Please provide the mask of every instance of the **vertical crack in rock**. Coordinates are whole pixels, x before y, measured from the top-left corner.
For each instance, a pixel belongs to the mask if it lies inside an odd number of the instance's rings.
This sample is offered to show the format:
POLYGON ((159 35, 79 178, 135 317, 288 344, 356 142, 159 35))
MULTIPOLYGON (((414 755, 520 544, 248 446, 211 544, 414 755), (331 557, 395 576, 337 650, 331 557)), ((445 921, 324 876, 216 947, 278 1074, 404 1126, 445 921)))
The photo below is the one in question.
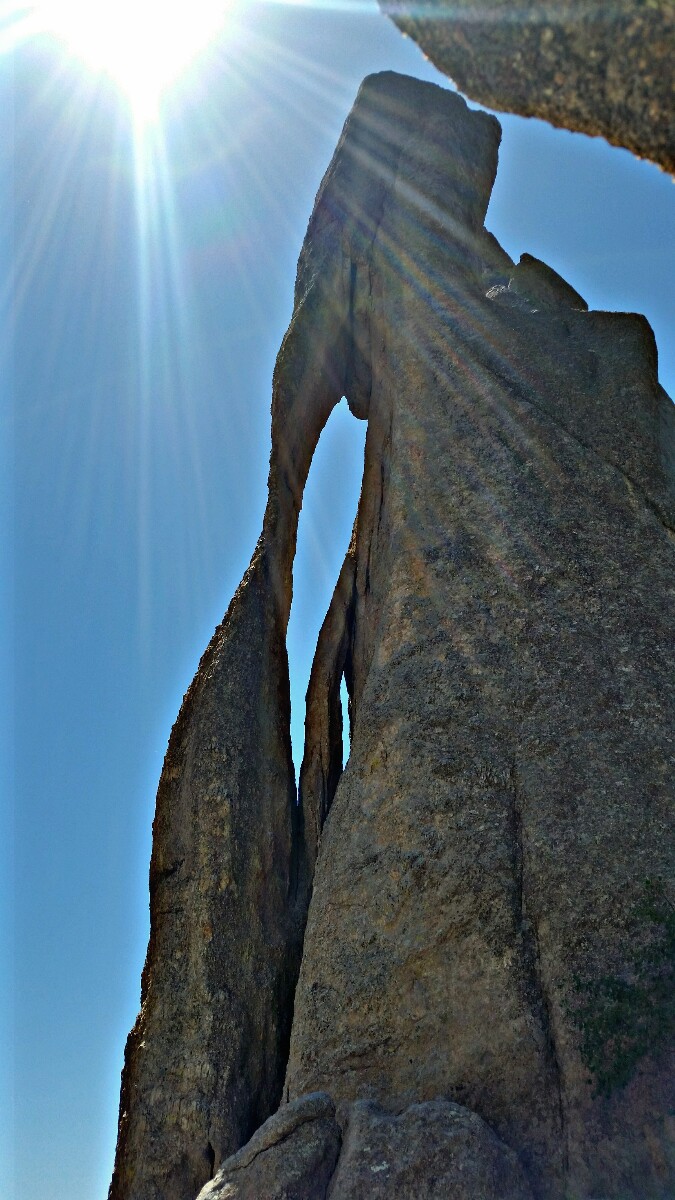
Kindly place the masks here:
POLYGON ((354 606, 355 550, 353 537, 328 611, 320 632, 306 697, 305 743, 299 783, 299 805, 303 830, 302 847, 304 859, 298 887, 308 897, 311 891, 315 865, 322 830, 333 800, 343 768, 343 718, 340 687, 350 643, 354 606))
POLYGON ((562 1177, 566 1178, 568 1170, 567 1131, 565 1113, 564 1083, 557 1051, 547 988, 543 977, 540 948, 536 920, 530 913, 526 896, 526 850, 524 845, 523 820, 519 779, 516 763, 511 763, 510 780, 512 804, 513 870, 515 889, 514 915, 520 934, 523 965, 523 980, 534 1020, 538 1018, 549 1061, 557 1111, 559 1144, 556 1148, 561 1159, 559 1170, 562 1177))

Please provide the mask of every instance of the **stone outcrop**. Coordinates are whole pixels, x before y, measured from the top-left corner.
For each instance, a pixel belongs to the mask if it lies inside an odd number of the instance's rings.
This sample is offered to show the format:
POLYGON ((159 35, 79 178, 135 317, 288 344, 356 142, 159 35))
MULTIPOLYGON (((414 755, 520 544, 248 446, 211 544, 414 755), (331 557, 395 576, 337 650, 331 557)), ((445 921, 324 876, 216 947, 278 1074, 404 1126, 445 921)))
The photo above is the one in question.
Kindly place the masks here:
POLYGON ((671 823, 674 696, 675 410, 658 383, 653 335, 640 316, 589 312, 583 299, 550 268, 527 254, 514 264, 482 226, 497 165, 499 123, 437 87, 387 73, 366 79, 321 186, 299 261, 294 313, 275 370, 269 504, 253 562, 196 675, 170 742, 158 798, 151 878, 152 929, 140 1016, 127 1048, 113 1200, 191 1200, 204 1184, 205 1196, 445 1196, 665 1200, 675 1192, 673 1141, 671 823), (332 407, 343 396, 368 425, 362 490, 354 534, 319 640, 307 697, 306 738, 297 808, 291 763, 285 638, 298 512, 314 446, 332 407), (350 757, 342 771, 340 680, 349 689, 350 757))
POLYGON ((346 328, 341 325, 340 297, 348 283, 337 260, 307 282, 278 357, 273 385, 273 447, 263 531, 247 573, 203 657, 172 732, 157 795, 150 880, 151 935, 142 983, 141 1011, 127 1043, 122 1081, 118 1146, 109 1200, 181 1200, 191 1196, 276 1108, 281 1095, 310 880, 301 830, 290 741, 290 700, 285 636, 292 595, 292 565, 302 493, 312 455, 325 420, 343 392, 346 328))
POLYGON ((200 1200, 270 1200, 323 1200, 334 1172, 341 1146, 341 1134, 335 1118, 335 1109, 330 1097, 321 1092, 301 1098, 281 1108, 277 1114, 269 1118, 244 1148, 225 1162, 212 1181, 207 1184, 199 1194, 200 1200))
POLYGON ((387 1111, 372 1101, 356 1101, 349 1109, 344 1120, 345 1133, 343 1142, 330 1096, 316 1092, 285 1105, 254 1136, 246 1147, 224 1164, 212 1182, 201 1191, 197 1200, 327 1200, 386 1200, 392 1196, 402 1200, 531 1200, 533 1196, 515 1153, 507 1148, 481 1118, 459 1105, 443 1099, 411 1106, 399 1114, 387 1111))
POLYGON ((490 108, 538 117, 569 129, 603 137, 657 163, 668 172, 675 173, 675 94, 673 66, 675 59, 675 8, 671 0, 615 0, 597 3, 586 0, 559 0, 555 3, 527 0, 426 0, 421 6, 408 0, 379 0, 380 7, 465 94, 490 108))
POLYGON ((150 873, 151 935, 142 983, 142 1008, 125 1050, 117 1156, 110 1200, 182 1200, 195 1194, 221 1160, 241 1145, 278 1104, 290 1028, 290 1010, 301 950, 302 924, 295 905, 293 827, 296 810, 289 732, 289 689, 282 613, 283 589, 263 536, 247 574, 200 665, 171 736, 158 792, 150 873))
POLYGON ((400 1200, 447 1200, 531 1200, 531 1192, 516 1155, 503 1144, 481 1118, 458 1105, 442 1099, 411 1106, 399 1114, 388 1112, 372 1101, 356 1101, 348 1112, 344 1145, 330 1190, 331 1200, 383 1200, 393 1196, 400 1200))

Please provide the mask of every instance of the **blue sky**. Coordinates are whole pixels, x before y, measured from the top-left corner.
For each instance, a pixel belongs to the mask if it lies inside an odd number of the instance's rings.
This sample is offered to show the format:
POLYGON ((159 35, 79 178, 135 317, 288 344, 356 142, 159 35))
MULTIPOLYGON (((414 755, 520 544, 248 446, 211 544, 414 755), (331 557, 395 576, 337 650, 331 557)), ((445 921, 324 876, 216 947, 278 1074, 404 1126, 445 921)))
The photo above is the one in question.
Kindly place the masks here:
MULTIPOLYGON (((93 75, 46 38, 29 41, 0 63, 0 165, 5 203, 0 222, 4 306, 0 347, 3 413, 0 483, 5 538, 2 562, 3 664, 14 683, 3 704, 4 791, 15 796, 2 815, 2 950, 6 961, 0 1086, 14 1119, 1 1143, 0 1192, 49 1200, 94 1200, 105 1197, 112 1166, 123 1045, 136 1014, 147 933, 147 875, 154 796, 170 728, 198 660, 248 563, 262 520, 269 449, 269 409, 274 358, 291 313, 295 264, 316 191, 362 76, 387 67, 448 84, 367 0, 342 10, 272 4, 246 7, 164 98, 161 127, 143 139, 136 138, 125 102, 111 81, 93 75)), ((552 264, 597 308, 645 312, 658 336, 663 386, 675 392, 675 360, 669 319, 675 262, 672 183, 655 168, 603 143, 506 116, 498 180, 486 223, 514 257, 527 250, 552 264)), ((340 406, 322 437, 303 508, 289 639, 295 748, 299 753, 305 690, 315 641, 347 543, 358 495, 364 431, 340 406)))

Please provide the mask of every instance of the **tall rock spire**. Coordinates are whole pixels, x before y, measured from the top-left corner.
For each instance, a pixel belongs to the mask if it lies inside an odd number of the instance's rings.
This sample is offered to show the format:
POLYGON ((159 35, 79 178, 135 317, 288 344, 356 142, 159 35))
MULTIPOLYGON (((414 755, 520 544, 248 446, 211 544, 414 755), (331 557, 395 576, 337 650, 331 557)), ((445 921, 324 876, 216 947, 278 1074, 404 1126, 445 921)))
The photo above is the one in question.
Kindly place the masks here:
POLYGON ((657 383, 654 337, 641 316, 596 313, 553 271, 527 254, 515 266, 483 226, 496 165, 500 126, 450 92, 388 73, 365 80, 320 189, 299 262, 294 313, 274 374, 269 503, 251 566, 201 663, 172 735, 158 796, 151 870, 151 931, 141 1013, 128 1043, 112 1200, 191 1200, 203 1183, 214 1200, 252 1171, 246 1195, 276 1195, 292 1175, 294 1137, 303 1140, 304 1197, 323 1196, 333 1170, 335 1196, 359 1198, 358 1171, 374 1188, 381 1161, 365 1167, 370 1144, 394 1147, 372 1195, 409 1196, 401 1181, 412 1173, 425 1197, 424 1129, 443 1196, 460 1177, 497 1181, 474 1194, 501 1200, 500 1171, 514 1198, 668 1197, 674 1185, 665 1126, 669 1110, 667 954, 673 697, 673 407, 657 383), (309 466, 321 429, 341 395, 368 425, 363 486, 354 535, 319 641, 309 691, 299 808, 290 755, 286 631, 298 515, 309 466), (339 686, 344 673, 350 696, 351 754, 341 771, 339 686), (249 1148, 224 1162, 258 1130, 249 1148))

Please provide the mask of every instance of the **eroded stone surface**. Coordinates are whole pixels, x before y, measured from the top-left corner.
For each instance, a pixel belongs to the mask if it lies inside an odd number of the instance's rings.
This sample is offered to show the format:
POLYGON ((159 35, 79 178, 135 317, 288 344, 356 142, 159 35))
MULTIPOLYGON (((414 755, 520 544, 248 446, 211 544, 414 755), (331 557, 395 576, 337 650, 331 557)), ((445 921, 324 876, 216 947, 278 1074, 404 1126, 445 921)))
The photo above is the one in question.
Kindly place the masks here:
MULTIPOLYGON (((360 159, 379 181, 396 145, 396 167, 378 204, 378 225, 353 268, 353 310, 363 314, 361 377, 369 380, 366 464, 357 527, 354 613, 346 668, 353 715, 351 754, 322 833, 298 990, 286 1085, 290 1097, 318 1087, 332 1091, 342 1120, 356 1098, 411 1103, 446 1096, 478 1112, 521 1157, 536 1197, 667 1197, 675 1187, 667 1122, 674 1079, 665 1046, 640 1057, 628 1084, 595 1096, 575 1017, 600 979, 631 979, 655 932, 643 913, 645 880, 672 870, 673 575, 672 406, 657 384, 654 338, 643 317, 585 312, 582 298, 535 259, 514 268, 481 231, 497 143, 470 184, 452 174, 455 163, 477 161, 470 124, 430 123, 408 91, 405 135, 401 135, 397 92, 386 101, 380 83, 379 150, 360 159), (479 220, 456 220, 467 193, 479 220)), ((344 212, 339 147, 320 199, 325 211, 344 212)))
POLYGON ((171 736, 158 791, 150 875, 151 933, 142 986, 142 1008, 125 1050, 118 1143, 110 1200, 190 1200, 218 1167, 275 1110, 280 1100, 311 874, 302 845, 290 743, 290 703, 285 635, 291 601, 292 565, 302 491, 321 428, 343 392, 346 327, 336 306, 342 284, 341 263, 335 260, 307 284, 279 353, 274 375, 269 496, 262 534, 246 575, 201 662, 171 736))
POLYGON ((401 1112, 388 1111, 372 1101, 357 1101, 346 1111, 344 1141, 336 1122, 333 1102, 326 1093, 314 1093, 282 1106, 238 1153, 224 1163, 214 1179, 203 1188, 196 1200, 327 1200, 392 1200, 526 1200, 532 1200, 532 1193, 516 1154, 503 1144, 481 1118, 460 1105, 441 1099, 411 1106, 401 1112))
POLYGON ((658 1006, 648 1040, 629 1004, 599 1075, 591 1047, 614 981, 629 989, 658 978, 663 929, 645 904, 646 879, 668 878, 672 863, 674 484, 674 409, 657 382, 654 339, 643 317, 585 312, 583 299, 549 268, 526 255, 516 267, 482 226, 496 167, 499 124, 444 90, 387 73, 366 79, 319 192, 299 262, 294 314, 275 367, 269 504, 251 568, 204 657, 172 735, 158 796, 151 873, 151 932, 141 1014, 127 1046, 113 1200, 190 1200, 279 1105, 307 902, 313 888, 298 984, 284 1097, 329 1091, 344 1125, 355 1102, 372 1101, 391 1113, 445 1097, 487 1122, 500 1142, 518 1155, 535 1199, 667 1200, 675 1189, 670 1120, 674 1074, 658 1006), (298 512, 314 446, 332 407, 343 395, 369 426, 356 533, 319 642, 309 693, 301 811, 294 806, 285 643, 298 512), (351 755, 339 777, 339 682, 344 670, 350 694, 351 755))
POLYGON ((610 3, 595 3, 588 0, 558 0, 557 4, 508 0, 426 0, 422 7, 405 0, 379 0, 381 8, 418 44, 426 56, 467 95, 490 108, 538 117, 569 129, 603 137, 655 162, 672 174, 675 170, 675 97, 673 69, 675 58, 675 7, 670 0, 614 0, 610 3))
POLYGON ((327 1189, 341 1148, 341 1134, 335 1119, 335 1110, 331 1098, 322 1092, 300 1098, 283 1107, 262 1126, 244 1148, 225 1162, 213 1180, 205 1186, 199 1194, 198 1200, 325 1200, 327 1189))
POLYGON ((372 1101, 356 1101, 349 1110, 344 1144, 330 1191, 330 1200, 421 1200, 521 1200, 532 1200, 532 1193, 516 1155, 505 1146, 481 1118, 460 1105, 440 1099, 411 1106, 400 1114, 389 1113, 372 1101))
POLYGON ((291 904, 293 783, 287 727, 288 683, 283 629, 275 612, 269 555, 261 544, 224 621, 203 658, 171 736, 158 793, 151 868, 151 936, 143 979, 141 1012, 127 1044, 121 1094, 119 1143, 110 1196, 119 1200, 187 1200, 209 1179, 215 1166, 247 1137, 277 1104, 289 1032, 293 982, 299 960, 302 931, 291 904))

